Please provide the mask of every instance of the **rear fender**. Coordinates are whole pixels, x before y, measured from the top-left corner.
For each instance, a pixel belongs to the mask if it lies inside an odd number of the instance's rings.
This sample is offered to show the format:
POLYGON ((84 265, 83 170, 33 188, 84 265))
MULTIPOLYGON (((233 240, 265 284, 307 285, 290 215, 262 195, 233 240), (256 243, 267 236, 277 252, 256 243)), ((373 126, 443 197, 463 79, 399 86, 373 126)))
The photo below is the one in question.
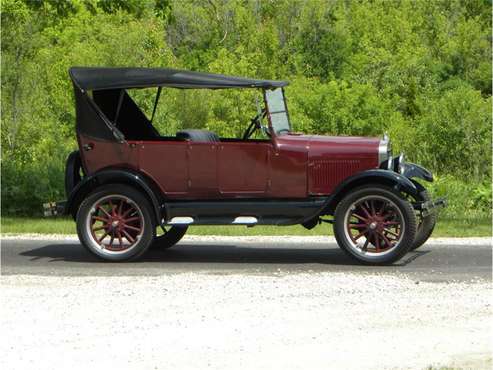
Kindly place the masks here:
POLYGON ((81 180, 81 176, 82 164, 80 154, 81 153, 77 150, 70 153, 66 161, 65 176, 65 189, 66 195, 68 198, 70 194, 81 180))
POLYGON ((143 193, 147 198, 151 204, 154 210, 156 224, 160 224, 162 217, 161 206, 163 202, 161 191, 151 180, 144 175, 134 170, 128 169, 104 169, 92 175, 84 177, 73 189, 68 197, 65 209, 65 214, 70 214, 75 220, 79 206, 86 197, 90 193, 99 186, 107 184, 126 184, 135 188, 143 193))

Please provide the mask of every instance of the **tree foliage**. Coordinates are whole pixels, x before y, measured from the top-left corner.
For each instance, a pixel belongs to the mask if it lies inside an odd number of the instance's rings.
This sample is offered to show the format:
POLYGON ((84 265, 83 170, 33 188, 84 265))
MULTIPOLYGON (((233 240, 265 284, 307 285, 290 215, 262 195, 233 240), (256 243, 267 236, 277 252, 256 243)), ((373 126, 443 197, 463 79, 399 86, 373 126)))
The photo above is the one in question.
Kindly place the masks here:
MULTIPOLYGON (((63 197, 63 168, 66 155, 75 148, 73 94, 67 71, 72 65, 129 66, 162 66, 291 81, 287 94, 290 113, 296 131, 338 135, 380 135, 385 131, 389 132, 396 148, 446 178, 464 178, 482 185, 491 183, 491 2, 487 0, 394 0, 359 1, 331 0, 103 0, 3 0, 1 9, 2 33, 2 210, 12 213, 37 213, 40 202, 63 197)), ((206 127, 224 135, 238 136, 256 110, 255 91, 184 91, 165 90, 155 120, 161 132, 172 133, 183 127, 206 127)), ((140 90, 134 95, 146 112, 150 112, 155 91, 140 90)))

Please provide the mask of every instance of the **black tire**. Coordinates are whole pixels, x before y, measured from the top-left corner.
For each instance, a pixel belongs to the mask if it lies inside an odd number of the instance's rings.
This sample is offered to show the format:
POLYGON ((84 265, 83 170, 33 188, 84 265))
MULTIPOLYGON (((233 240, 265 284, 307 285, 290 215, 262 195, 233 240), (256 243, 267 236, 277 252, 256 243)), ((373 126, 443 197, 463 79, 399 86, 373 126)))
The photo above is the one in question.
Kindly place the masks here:
MULTIPOLYGON (((433 232, 435 227, 437 218, 436 213, 432 213, 425 217, 424 218, 419 212, 416 216, 417 220, 417 230, 415 240, 410 250, 415 250, 422 246, 429 238, 433 232)), ((419 194, 420 194, 420 201, 427 201, 431 199, 430 195, 426 190, 422 190, 419 194)))
POLYGON ((186 233, 188 227, 180 227, 174 226, 166 230, 165 234, 155 237, 151 245, 151 249, 166 249, 170 248, 178 243, 183 237, 186 233))
POLYGON ((416 232, 416 218, 411 204, 396 193, 390 188, 379 185, 366 185, 353 190, 340 201, 335 210, 334 234, 341 249, 354 259, 363 264, 378 265, 390 264, 402 258, 409 250, 414 243, 416 232), (364 237, 363 245, 359 245, 361 237, 364 237), (391 236, 390 232, 397 237, 391 236), (380 248, 381 244, 385 248, 380 248), (357 233, 356 237, 353 233, 357 233))
POLYGON ((129 186, 119 184, 103 185, 96 189, 81 203, 76 216, 77 232, 81 243, 88 251, 102 259, 113 262, 134 260, 141 256, 146 251, 153 241, 155 233, 155 223, 150 203, 140 192, 129 186))

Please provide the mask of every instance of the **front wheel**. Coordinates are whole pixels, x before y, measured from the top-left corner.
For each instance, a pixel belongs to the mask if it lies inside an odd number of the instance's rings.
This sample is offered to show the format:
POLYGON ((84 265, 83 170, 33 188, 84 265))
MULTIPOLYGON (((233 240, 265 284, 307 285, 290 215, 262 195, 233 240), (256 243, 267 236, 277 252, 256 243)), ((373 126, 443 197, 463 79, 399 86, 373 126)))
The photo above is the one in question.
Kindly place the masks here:
MULTIPOLYGON (((437 217, 435 213, 431 213, 427 216, 423 216, 419 211, 416 216, 418 221, 416 237, 411 250, 415 250, 424 245, 431 235, 432 234, 436 224, 436 219, 437 217)), ((425 190, 420 191, 420 197, 422 201, 427 201, 431 200, 429 193, 425 190)))
POLYGON ((415 239, 416 231, 416 220, 413 209, 410 203, 403 199, 389 188, 377 185, 369 185, 352 190, 338 205, 335 212, 334 234, 339 245, 348 255, 360 262, 366 264, 390 264, 402 258, 410 249, 415 239))

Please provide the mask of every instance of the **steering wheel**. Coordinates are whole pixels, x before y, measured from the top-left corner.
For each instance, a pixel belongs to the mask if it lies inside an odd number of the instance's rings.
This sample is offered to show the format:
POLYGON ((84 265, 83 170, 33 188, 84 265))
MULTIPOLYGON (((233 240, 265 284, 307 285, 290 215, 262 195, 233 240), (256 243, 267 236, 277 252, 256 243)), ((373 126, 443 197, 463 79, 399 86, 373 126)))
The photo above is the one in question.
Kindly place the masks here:
POLYGON ((242 137, 243 140, 245 140, 252 136, 253 133, 258 129, 262 128, 261 122, 261 118, 264 118, 266 114, 266 109, 262 109, 262 111, 253 118, 252 117, 251 122, 250 124, 245 131, 242 137))

